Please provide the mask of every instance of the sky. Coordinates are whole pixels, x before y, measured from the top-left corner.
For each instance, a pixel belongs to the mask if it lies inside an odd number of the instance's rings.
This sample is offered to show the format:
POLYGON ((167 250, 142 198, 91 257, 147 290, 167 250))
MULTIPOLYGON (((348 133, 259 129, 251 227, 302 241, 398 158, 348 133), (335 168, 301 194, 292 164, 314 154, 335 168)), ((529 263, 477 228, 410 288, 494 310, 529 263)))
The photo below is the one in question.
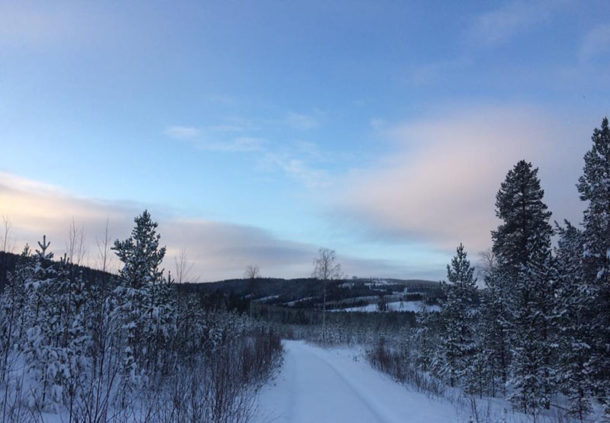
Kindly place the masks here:
POLYGON ((97 245, 108 222, 112 239, 127 238, 135 216, 148 208, 168 249, 165 265, 169 271, 182 251, 192 264, 191 280, 210 281, 242 276, 247 265, 258 265, 264 277, 309 277, 318 248, 334 248, 347 276, 442 279, 455 247, 462 241, 473 260, 490 246, 490 231, 498 224, 494 212, 495 195, 508 170, 521 158, 537 166, 553 220, 580 222, 583 207, 575 187, 593 131, 610 111, 610 2, 603 0, 462 1, 156 1, 48 2, 0 0, 0 213, 9 224, 9 247, 17 252, 46 233, 57 256, 63 253, 71 221, 85 234, 87 265, 99 265, 97 245))

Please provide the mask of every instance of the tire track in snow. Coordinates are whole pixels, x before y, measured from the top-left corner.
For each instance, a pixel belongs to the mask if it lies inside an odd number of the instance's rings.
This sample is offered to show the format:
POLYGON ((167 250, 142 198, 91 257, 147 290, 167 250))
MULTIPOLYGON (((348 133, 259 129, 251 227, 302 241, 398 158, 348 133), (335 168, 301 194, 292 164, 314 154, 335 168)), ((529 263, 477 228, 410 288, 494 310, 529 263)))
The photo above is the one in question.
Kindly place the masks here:
POLYGON ((337 376, 338 380, 340 380, 350 393, 351 391, 357 399, 359 403, 364 405, 369 411, 371 415, 375 417, 375 421, 378 423, 391 423, 382 415, 376 407, 372 406, 370 402, 362 394, 359 390, 355 388, 353 384, 346 378, 341 374, 341 372, 328 361, 316 354, 312 350, 311 355, 317 359, 317 361, 325 367, 331 370, 332 373, 337 376))
POLYGON ((452 404, 432 400, 421 393, 412 391, 371 367, 367 362, 353 360, 359 350, 341 348, 337 349, 328 349, 298 341, 284 341, 285 353, 283 366, 277 377, 262 390, 259 397, 259 415, 255 423, 423 423, 456 421, 455 410, 452 404))

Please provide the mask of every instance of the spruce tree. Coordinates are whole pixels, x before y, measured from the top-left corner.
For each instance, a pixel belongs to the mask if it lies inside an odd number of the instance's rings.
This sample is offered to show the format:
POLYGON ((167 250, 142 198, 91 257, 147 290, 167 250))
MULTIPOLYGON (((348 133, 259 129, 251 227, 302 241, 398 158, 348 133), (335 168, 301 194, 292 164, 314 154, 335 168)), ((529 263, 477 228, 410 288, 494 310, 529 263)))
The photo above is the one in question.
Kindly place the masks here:
POLYGON ((475 360, 480 370, 481 393, 485 392, 494 397, 498 392, 505 393, 505 385, 508 379, 508 359, 509 355, 508 338, 505 303, 502 299, 506 297, 498 291, 498 284, 492 271, 485 276, 485 288, 481 293, 481 301, 477 334, 477 342, 479 346, 475 360))
POLYGON ((498 262, 497 279, 500 283, 499 291, 504 298, 500 299, 506 308, 507 326, 511 348, 510 383, 512 390, 510 398, 524 411, 535 413, 542 407, 549 408, 552 388, 552 378, 550 366, 550 353, 552 345, 550 341, 552 301, 552 270, 551 241, 552 229, 548 221, 551 215, 543 201, 544 192, 541 188, 536 169, 529 163, 520 160, 508 174, 496 197, 496 214, 502 221, 497 230, 492 232, 493 250, 498 262))
POLYGON ((443 332, 441 336, 441 346, 444 368, 442 372, 449 380, 451 386, 461 383, 466 383, 471 391, 475 375, 471 367, 476 352, 475 337, 475 324, 477 316, 477 297, 476 278, 474 278, 474 268, 472 267, 462 244, 457 247, 456 253, 447 269, 447 276, 449 284, 443 284, 446 300, 442 306, 440 315, 443 322, 443 332))
POLYGON ((557 329, 556 342, 559 346, 555 368, 555 374, 558 388, 568 397, 570 414, 577 416, 582 421, 591 410, 591 374, 588 364, 590 357, 590 346, 587 339, 588 323, 588 290, 583 283, 582 262, 582 232, 565 220, 565 227, 558 226, 557 231, 560 237, 556 251, 556 256, 558 275, 556 283, 556 304, 553 316, 555 320, 554 325, 557 329))
POLYGON ((585 164, 583 174, 579 179, 578 188, 581 200, 588 204, 584 212, 582 243, 583 241, 582 266, 584 283, 588 292, 589 303, 587 307, 589 311, 587 332, 591 355, 587 366, 591 372, 595 393, 605 405, 606 413, 610 415, 610 335, 610 143, 610 130, 608 126, 608 119, 604 117, 600 129, 595 129, 592 136, 593 145, 584 157, 585 164))

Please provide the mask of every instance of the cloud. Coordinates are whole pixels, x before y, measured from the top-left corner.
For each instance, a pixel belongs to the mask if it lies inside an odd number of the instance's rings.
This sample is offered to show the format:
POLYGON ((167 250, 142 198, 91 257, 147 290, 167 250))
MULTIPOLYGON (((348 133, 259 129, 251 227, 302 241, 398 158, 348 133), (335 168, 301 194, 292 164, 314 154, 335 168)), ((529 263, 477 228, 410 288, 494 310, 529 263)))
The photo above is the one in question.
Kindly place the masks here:
POLYGON ((322 154, 316 143, 297 139, 289 142, 273 143, 261 137, 246 135, 250 133, 259 133, 261 128, 282 129, 289 127, 294 129, 305 130, 316 127, 318 123, 314 117, 308 115, 289 113, 285 120, 228 119, 223 123, 203 127, 181 126, 170 126, 163 132, 171 138, 187 142, 198 150, 231 153, 239 153, 258 152, 257 159, 257 168, 269 171, 280 170, 295 180, 302 182, 308 188, 317 188, 329 186, 329 179, 327 171, 312 164, 328 161, 328 156, 322 154))
POLYGON ((477 251, 487 248, 490 243, 490 232, 497 224, 494 211, 495 195, 508 170, 520 159, 526 159, 539 168, 543 188, 547 189, 546 200, 558 221, 566 217, 579 221, 581 205, 574 187, 581 170, 581 159, 587 146, 582 139, 587 139, 591 129, 584 124, 565 125, 559 117, 550 116, 535 108, 519 106, 507 107, 482 106, 478 107, 462 107, 461 111, 440 114, 425 120, 407 122, 396 126, 385 134, 395 142, 393 151, 367 169, 354 169, 338 186, 336 207, 340 216, 350 216, 359 227, 364 227, 366 236, 386 240, 422 242, 448 250, 463 241, 467 248, 477 251))
POLYGON ((109 13, 93 4, 87 5, 72 1, 69 7, 58 7, 47 2, 29 2, 0 2, 0 46, 19 49, 28 48, 44 48, 47 53, 53 48, 61 49, 79 47, 93 48, 100 49, 99 41, 119 40, 124 44, 126 39, 124 31, 133 27, 132 22, 125 21, 122 16, 109 13), (108 27, 112 27, 112 31, 108 31, 108 27), (123 35, 115 38, 119 34, 123 35))
POLYGON ((581 62, 588 62, 600 57, 607 58, 610 53, 610 24, 603 25, 600 25, 592 29, 586 34, 580 47, 579 56, 581 62))
POLYGON ((265 169, 279 169, 287 175, 300 181, 309 189, 324 188, 330 186, 331 182, 327 171, 322 169, 311 166, 307 161, 296 157, 288 153, 274 153, 268 152, 261 161, 260 166, 265 169))
MULTIPOLYGON (((154 208, 148 207, 154 220, 158 221, 163 245, 167 245, 167 253, 164 265, 167 270, 174 270, 174 260, 184 249, 193 267, 191 275, 201 281, 210 281, 242 277, 245 267, 250 264, 258 264, 264 276, 285 277, 308 277, 312 270, 312 261, 317 252, 318 246, 279 238, 263 228, 200 218, 181 218, 159 207, 154 208)), ((57 257, 64 254, 68 229, 73 217, 77 226, 84 228, 87 255, 83 263, 94 267, 99 265, 96 241, 102 238, 108 220, 112 240, 129 237, 134 217, 142 212, 144 205, 101 201, 76 197, 59 188, 6 173, 0 173, 0 216, 7 216, 11 224, 11 242, 16 253, 27 243, 34 246, 44 233, 51 242, 51 249, 57 257)), ((402 276, 405 267, 395 263, 342 256, 345 272, 372 275, 402 276)), ((119 261, 114 259, 114 268, 118 267, 119 261)))
POLYGON ((262 150, 266 141, 261 138, 243 136, 221 142, 210 142, 201 140, 195 143, 196 147, 202 150, 221 152, 250 152, 262 150))
POLYGON ((189 126, 169 126, 164 132, 168 137, 176 139, 184 139, 188 140, 197 138, 201 135, 201 131, 197 128, 189 126))
POLYGON ((247 136, 235 136, 234 133, 238 133, 242 131, 241 127, 229 124, 215 126, 203 129, 189 126, 169 126, 164 132, 166 136, 178 140, 187 141, 200 150, 220 152, 247 152, 258 151, 262 149, 265 142, 262 138, 247 136), (231 137, 226 135, 231 133, 231 137))
POLYGON ((220 149, 224 148, 226 152, 227 151, 243 151, 241 152, 250 151, 258 151, 263 149, 263 145, 265 144, 265 140, 261 138, 251 137, 237 137, 230 143, 220 145, 216 148, 220 149))
POLYGON ((289 113, 286 117, 286 123, 291 127, 298 130, 307 130, 315 128, 319 126, 319 121, 313 116, 304 114, 294 113, 289 113))
POLYGON ((500 8, 478 15, 469 30, 469 35, 474 41, 483 45, 491 46, 503 43, 520 33, 526 31, 539 24, 547 22, 555 11, 568 2, 560 0, 535 0, 531 1, 518 1, 506 2, 500 8))
POLYGON ((19 6, 18 3, 13 4, 5 3, 0 5, 0 42, 19 45, 47 43, 51 41, 55 41, 66 38, 73 30, 73 27, 69 24, 70 18, 65 12, 56 11, 37 11, 19 6))

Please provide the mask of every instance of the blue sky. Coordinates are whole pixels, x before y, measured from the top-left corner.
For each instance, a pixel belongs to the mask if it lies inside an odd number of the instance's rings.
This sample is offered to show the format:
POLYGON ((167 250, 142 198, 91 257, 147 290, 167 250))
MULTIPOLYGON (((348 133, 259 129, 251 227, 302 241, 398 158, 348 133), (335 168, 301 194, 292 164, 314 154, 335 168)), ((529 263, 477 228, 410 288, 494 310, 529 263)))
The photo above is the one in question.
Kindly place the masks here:
POLYGON ((11 220, 15 247, 34 240, 41 229, 54 235, 60 251, 68 222, 74 217, 88 233, 91 264, 102 221, 111 216, 114 237, 126 237, 133 215, 147 206, 160 222, 171 254, 186 248, 202 281, 241 275, 247 264, 258 263, 266 276, 308 276, 317 247, 335 248, 349 275, 442 278, 453 247, 462 241, 473 256, 489 246, 489 231, 496 224, 493 213, 494 195, 507 170, 522 157, 537 164, 554 218, 578 220, 581 208, 574 188, 591 133, 610 109, 610 4, 606 1, 491 1, 487 2, 376 1, 320 2, 238 1, 206 2, 0 2, 0 132, 1 148, 0 212, 11 220))

